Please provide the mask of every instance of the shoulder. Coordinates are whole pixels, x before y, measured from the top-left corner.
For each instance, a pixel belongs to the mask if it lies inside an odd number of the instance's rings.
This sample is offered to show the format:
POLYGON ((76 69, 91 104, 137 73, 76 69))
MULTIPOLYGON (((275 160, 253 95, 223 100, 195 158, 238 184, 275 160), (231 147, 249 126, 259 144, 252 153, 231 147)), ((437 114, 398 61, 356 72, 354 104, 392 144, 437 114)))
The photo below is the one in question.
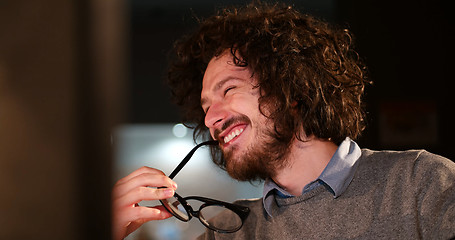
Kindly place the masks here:
MULTIPOLYGON (((423 238, 448 239, 448 236, 453 236, 455 228, 453 220, 455 217, 455 163, 445 157, 422 150, 394 151, 374 151, 367 149, 363 149, 362 154, 358 164, 357 178, 355 182, 356 190, 367 188, 368 191, 377 192, 380 197, 383 201, 382 209, 389 209, 396 208, 392 212, 401 213, 415 211, 419 224, 419 231, 423 238)), ((350 195, 358 195, 357 191, 350 195)))
POLYGON ((366 164, 371 163, 380 163, 386 166, 391 165, 401 164, 435 168, 446 168, 450 169, 455 170, 455 163, 448 159, 439 155, 431 153, 425 150, 418 150, 396 151, 386 150, 380 151, 376 151, 368 149, 362 149, 362 154, 360 159, 366 164))
POLYGON ((359 161, 359 168, 371 176, 379 173, 384 176, 391 177, 391 175, 396 176, 402 181, 406 179, 414 182, 437 181, 444 183, 452 182, 455 178, 455 163, 448 159, 439 155, 431 153, 425 150, 390 151, 375 151, 367 149, 362 149, 362 155, 359 161))
POLYGON ((361 158, 370 159, 384 160, 399 159, 405 159, 410 160, 417 159, 422 157, 427 158, 431 158, 435 157, 438 158, 443 158, 443 157, 430 153, 425 150, 408 150, 404 151, 384 150, 378 151, 364 148, 363 150, 362 148, 362 153, 361 158))

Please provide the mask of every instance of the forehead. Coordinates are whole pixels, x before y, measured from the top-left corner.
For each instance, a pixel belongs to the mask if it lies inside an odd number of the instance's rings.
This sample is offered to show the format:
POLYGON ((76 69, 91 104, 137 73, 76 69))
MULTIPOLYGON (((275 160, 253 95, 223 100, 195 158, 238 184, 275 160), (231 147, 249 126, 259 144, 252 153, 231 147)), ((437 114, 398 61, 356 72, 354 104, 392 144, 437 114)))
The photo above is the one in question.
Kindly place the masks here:
POLYGON ((214 91, 220 88, 222 85, 231 80, 239 80, 252 81, 252 74, 248 67, 243 67, 235 65, 233 57, 229 52, 225 52, 225 53, 217 57, 212 58, 212 59, 207 66, 203 79, 201 97, 205 93, 210 91, 214 91))

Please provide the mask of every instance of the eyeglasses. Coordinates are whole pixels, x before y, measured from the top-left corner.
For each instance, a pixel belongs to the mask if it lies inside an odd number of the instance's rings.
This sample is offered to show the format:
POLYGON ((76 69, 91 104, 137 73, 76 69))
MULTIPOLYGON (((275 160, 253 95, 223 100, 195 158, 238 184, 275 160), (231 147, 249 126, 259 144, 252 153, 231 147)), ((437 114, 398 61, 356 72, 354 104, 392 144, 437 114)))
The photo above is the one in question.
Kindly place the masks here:
MULTIPOLYGON (((212 230, 222 233, 230 233, 238 231, 242 226, 250 211, 248 207, 242 206, 208 198, 196 196, 192 196, 183 198, 175 192, 173 197, 164 200, 160 200, 161 203, 166 209, 169 212, 181 221, 188 222, 193 217, 197 217, 203 225, 212 230), (187 200, 195 200, 203 203, 197 211, 193 210, 187 200), (223 219, 231 219, 233 220, 228 222, 224 221, 215 221, 214 217, 220 213, 223 212, 223 219)), ((186 164, 190 159, 198 148, 205 145, 217 145, 218 141, 207 141, 199 144, 194 147, 168 177, 173 179, 177 174, 186 164)))

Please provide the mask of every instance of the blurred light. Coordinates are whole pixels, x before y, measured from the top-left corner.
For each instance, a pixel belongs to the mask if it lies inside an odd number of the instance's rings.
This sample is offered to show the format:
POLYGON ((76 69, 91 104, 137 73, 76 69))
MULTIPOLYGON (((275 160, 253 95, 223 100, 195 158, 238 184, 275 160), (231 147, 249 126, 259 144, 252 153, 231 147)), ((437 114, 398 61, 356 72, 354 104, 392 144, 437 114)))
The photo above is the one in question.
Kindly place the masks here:
POLYGON ((171 139, 163 140, 161 143, 157 144, 152 148, 150 148, 150 156, 155 158, 159 156, 162 161, 167 165, 171 164, 175 165, 179 163, 193 147, 194 143, 189 139, 183 138, 179 139, 171 139))
POLYGON ((187 134, 187 128, 182 124, 181 123, 174 125, 174 126, 172 130, 174 135, 179 138, 185 137, 187 134))

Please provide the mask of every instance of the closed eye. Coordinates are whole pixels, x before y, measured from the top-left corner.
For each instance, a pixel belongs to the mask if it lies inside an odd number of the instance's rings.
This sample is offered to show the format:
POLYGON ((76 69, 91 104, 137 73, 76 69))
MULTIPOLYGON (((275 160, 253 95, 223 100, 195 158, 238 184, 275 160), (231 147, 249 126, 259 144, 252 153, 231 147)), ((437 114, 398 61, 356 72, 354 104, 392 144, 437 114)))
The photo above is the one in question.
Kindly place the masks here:
POLYGON ((225 95, 231 90, 237 88, 234 86, 233 86, 226 88, 224 91, 224 95, 225 95))

